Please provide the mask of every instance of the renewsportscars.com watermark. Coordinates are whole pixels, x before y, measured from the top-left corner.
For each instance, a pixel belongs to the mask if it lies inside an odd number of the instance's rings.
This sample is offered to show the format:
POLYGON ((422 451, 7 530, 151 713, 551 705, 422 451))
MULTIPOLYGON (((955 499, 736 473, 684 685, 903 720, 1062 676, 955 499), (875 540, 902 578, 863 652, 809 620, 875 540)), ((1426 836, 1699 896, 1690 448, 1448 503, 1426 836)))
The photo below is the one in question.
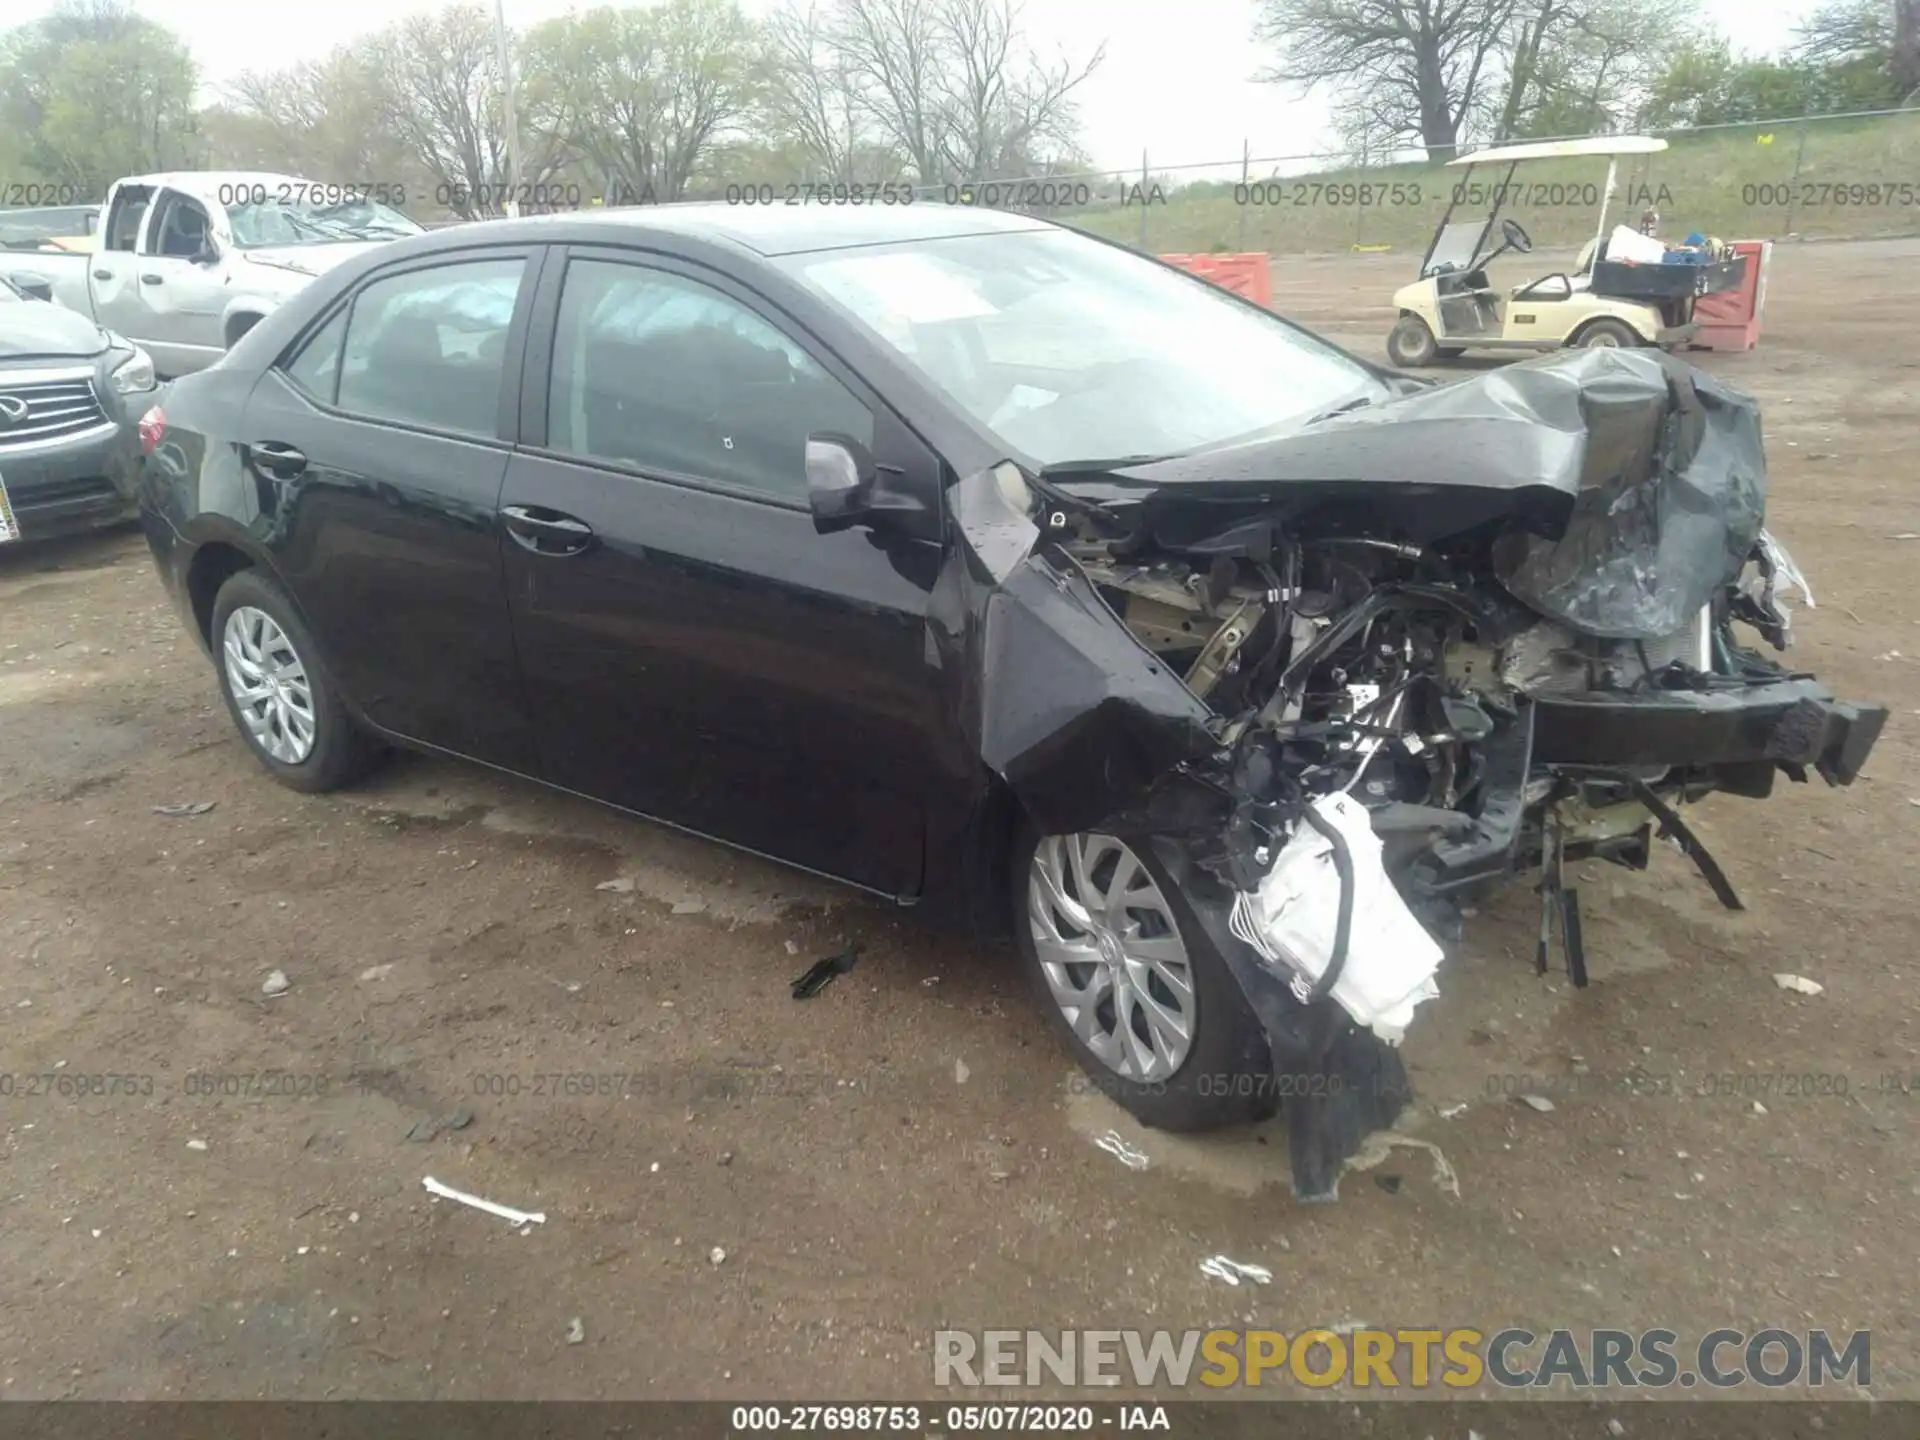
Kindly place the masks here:
POLYGON ((1080 1387, 1346 1387, 1357 1390, 1472 1388, 1488 1381, 1501 1388, 1643 1389, 1767 1387, 1871 1386, 1871 1331, 1846 1332, 1838 1342, 1824 1330, 1713 1330, 1689 1345, 1674 1330, 1555 1329, 1543 1335, 1527 1330, 1340 1328, 1281 1330, 941 1330, 933 1334, 933 1379, 938 1387, 1009 1388, 1049 1385, 1080 1387))

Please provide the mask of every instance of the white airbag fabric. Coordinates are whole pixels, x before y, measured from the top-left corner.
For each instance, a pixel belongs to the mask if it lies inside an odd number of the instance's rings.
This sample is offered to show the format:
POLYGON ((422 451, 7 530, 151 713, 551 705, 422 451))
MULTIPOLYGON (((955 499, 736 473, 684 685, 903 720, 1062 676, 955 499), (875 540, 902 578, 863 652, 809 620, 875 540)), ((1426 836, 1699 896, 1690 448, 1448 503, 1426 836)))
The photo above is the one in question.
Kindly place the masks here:
MULTIPOLYGON (((1433 977, 1443 953, 1399 895, 1383 868, 1381 843, 1372 830, 1368 809, 1343 792, 1312 801, 1316 811, 1343 835, 1352 859, 1354 891, 1347 958, 1330 997, 1387 1043, 1398 1045, 1418 1003, 1439 995, 1433 977)), ((1326 970, 1334 949, 1341 893, 1331 842, 1304 822, 1286 844, 1256 893, 1236 897, 1232 931, 1267 958, 1294 970, 1294 993, 1304 1000, 1326 970)))

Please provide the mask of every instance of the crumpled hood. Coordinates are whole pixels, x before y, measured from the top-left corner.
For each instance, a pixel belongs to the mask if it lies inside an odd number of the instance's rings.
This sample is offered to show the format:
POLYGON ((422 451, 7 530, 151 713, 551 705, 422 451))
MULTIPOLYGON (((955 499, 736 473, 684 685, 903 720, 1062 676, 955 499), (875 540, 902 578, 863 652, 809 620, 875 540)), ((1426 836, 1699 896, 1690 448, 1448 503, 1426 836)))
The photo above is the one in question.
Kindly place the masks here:
POLYGON ((1272 499, 1297 505, 1303 485, 1369 493, 1375 486, 1399 487, 1400 495, 1371 497, 1384 514, 1402 507, 1412 539, 1465 528, 1513 507, 1523 492, 1545 493, 1554 505, 1532 508, 1533 532, 1509 534, 1495 556, 1500 580, 1529 606, 1591 635, 1649 639, 1675 634, 1744 565, 1761 530, 1765 497, 1765 465, 1757 401, 1708 374, 1661 352, 1610 348, 1567 351, 1398 397, 1269 437, 1060 484, 1078 496, 1110 505, 1163 508, 1185 501, 1272 499), (1538 533, 1541 514, 1551 516, 1550 533, 1538 533))
MULTIPOLYGON (((35 359, 68 359, 93 357, 109 347, 106 332, 90 319, 61 305, 39 301, 0 304, 0 361, 35 359)), ((4 382, 4 372, 0 372, 0 383, 4 382)))
POLYGON ((297 245, 255 248, 237 252, 242 260, 249 264, 282 271, 291 271, 311 278, 389 242, 383 241, 342 241, 297 245))

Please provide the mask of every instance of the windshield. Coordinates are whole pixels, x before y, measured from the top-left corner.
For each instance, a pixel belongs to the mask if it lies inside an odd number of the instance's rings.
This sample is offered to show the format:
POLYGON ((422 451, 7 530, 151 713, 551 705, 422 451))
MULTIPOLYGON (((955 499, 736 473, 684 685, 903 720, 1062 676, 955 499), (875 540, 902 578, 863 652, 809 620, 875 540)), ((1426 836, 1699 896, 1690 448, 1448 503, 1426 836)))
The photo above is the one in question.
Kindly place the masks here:
POLYGON ((227 207, 233 242, 240 249, 349 241, 383 240, 420 233, 424 228, 387 205, 364 199, 325 204, 270 197, 264 200, 227 207))
POLYGON ((1020 454, 1046 465, 1165 457, 1310 417, 1334 404, 1389 392, 1371 372, 1301 330, 1128 251, 1065 230, 1037 230, 798 254, 779 262, 799 279, 863 323, 913 367, 1020 454))

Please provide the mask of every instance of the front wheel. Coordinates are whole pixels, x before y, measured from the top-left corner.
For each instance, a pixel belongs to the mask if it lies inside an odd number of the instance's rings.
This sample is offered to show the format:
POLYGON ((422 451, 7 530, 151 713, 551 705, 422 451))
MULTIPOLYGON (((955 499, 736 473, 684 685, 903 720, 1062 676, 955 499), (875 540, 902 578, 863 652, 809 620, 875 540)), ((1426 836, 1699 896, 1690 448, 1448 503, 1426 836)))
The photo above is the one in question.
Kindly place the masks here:
POLYGON ((1017 846, 1012 867, 1017 941, 1044 1012, 1092 1081, 1147 1126, 1178 1132, 1206 1131, 1265 1118, 1276 1110, 1267 1042, 1256 1016, 1170 876, 1148 847, 1099 833, 1044 837, 1028 833, 1017 846))
POLYGON ((1431 364, 1440 352, 1437 340, 1428 324, 1417 315, 1408 314, 1402 316, 1388 336, 1386 347, 1388 355, 1394 365, 1404 368, 1417 368, 1431 364))

